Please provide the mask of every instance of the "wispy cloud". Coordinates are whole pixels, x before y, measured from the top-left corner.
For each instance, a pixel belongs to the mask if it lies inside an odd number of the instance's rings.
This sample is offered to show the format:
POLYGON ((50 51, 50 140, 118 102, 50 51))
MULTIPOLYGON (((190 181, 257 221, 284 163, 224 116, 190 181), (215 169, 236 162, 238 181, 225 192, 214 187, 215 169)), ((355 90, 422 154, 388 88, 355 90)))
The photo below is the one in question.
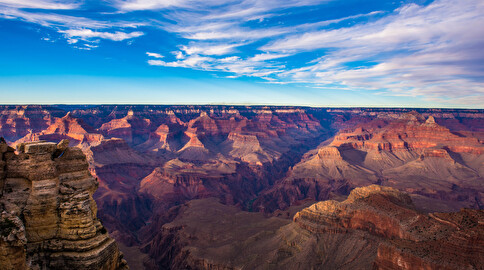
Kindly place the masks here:
MULTIPOLYGON (((146 24, 135 21, 111 20, 93 19, 88 17, 68 15, 56 12, 57 10, 74 9, 79 9, 83 4, 79 1, 62 1, 42 0, 38 1, 22 0, 0 0, 0 18, 18 20, 36 24, 56 31, 64 36, 67 40, 69 44, 76 44, 81 40, 87 42, 91 42, 100 39, 106 39, 114 41, 121 41, 138 37, 144 34, 142 31, 134 31, 128 32, 124 30, 128 29, 137 28, 146 24), (42 9, 42 11, 32 10, 30 9, 42 9)), ((90 44, 83 44, 83 46, 76 45, 75 48, 90 49, 97 47, 90 44)))
POLYGON ((164 57, 164 56, 158 53, 148 52, 145 53, 150 57, 156 58, 160 58, 160 59, 164 57))
POLYGON ((39 12, 31 12, 18 9, 10 7, 4 7, 0 9, 0 16, 7 19, 15 19, 37 24, 45 27, 56 28, 62 27, 69 28, 79 28, 83 27, 95 29, 106 28, 110 27, 109 22, 99 21, 83 17, 71 16, 62 14, 39 12))
POLYGON ((73 1, 43 0, 0 0, 0 6, 3 5, 11 7, 21 8, 44 9, 55 9, 59 10, 72 9, 78 8, 80 5, 80 1, 73 1))
POLYGON ((459 2, 443 0, 435 2, 425 7, 413 4, 407 5, 397 10, 392 14, 374 22, 356 25, 351 27, 329 30, 323 30, 288 36, 261 47, 261 50, 278 53, 295 53, 332 48, 331 52, 320 58, 304 68, 288 70, 281 74, 287 80, 315 83, 322 81, 353 87, 384 90, 388 93, 401 95, 420 96, 446 101, 466 95, 484 96, 484 70, 482 64, 484 60, 484 29, 480 27, 467 27, 471 25, 484 25, 484 18, 479 14, 484 14, 484 5, 482 1, 469 1, 459 2), (359 66, 354 63, 372 61, 374 64, 359 66))
POLYGON ((197 54, 208 55, 225 55, 234 52, 235 48, 244 44, 215 44, 217 45, 199 43, 199 44, 190 45, 186 46, 184 45, 179 47, 184 52, 189 55, 197 54))
POLYGON ((233 78, 242 76, 259 77, 264 78, 271 75, 283 72, 285 66, 275 65, 261 61, 255 61, 249 59, 245 60, 235 56, 219 58, 197 55, 188 55, 190 56, 177 57, 178 60, 169 62, 158 60, 148 60, 148 64, 156 66, 175 67, 189 68, 198 70, 234 73, 235 75, 225 76, 228 78, 233 77, 233 78))
POLYGON ((230 18, 252 15, 256 13, 266 13, 271 10, 284 8, 314 5, 324 2, 328 2, 328 0, 287 0, 283 1, 273 0, 258 1, 250 0, 115 0, 114 3, 117 7, 123 10, 153 10, 171 8, 175 7, 196 10, 211 10, 215 11, 214 7, 221 12, 215 12, 209 15, 213 18, 223 18, 232 17, 230 18))
MULTIPOLYGON (((386 14, 381 10, 329 20, 283 26, 250 27, 245 23, 258 18, 263 19, 278 15, 277 11, 286 7, 312 5, 322 1, 290 1, 277 5, 272 1, 238 1, 225 6, 222 1, 209 1, 205 4, 195 1, 183 1, 161 2, 181 8, 166 15, 176 24, 165 24, 161 27, 168 31, 179 34, 189 42, 179 47, 177 61, 148 62, 161 66, 190 68, 201 70, 231 72, 233 77, 248 76, 260 77, 272 83, 300 83, 319 88, 361 89, 374 90, 391 95, 423 96, 429 99, 454 100, 463 94, 478 96, 484 94, 484 51, 484 27, 469 27, 469 25, 484 25, 484 2, 477 0, 459 2, 448 0, 438 0, 428 5, 408 4, 386 14), (262 43, 257 50, 244 51, 242 56, 238 55, 234 44, 262 43), (299 61, 296 55, 324 50, 323 55, 303 62, 299 61), (335 27, 330 27, 345 21, 349 22, 360 21, 335 27), (359 20, 365 17, 375 17, 371 20, 359 20), (212 5, 220 8, 211 10, 212 5), (455 91, 464 87, 465 91, 455 91)), ((169 7, 159 4, 150 7, 147 1, 124 1, 137 6, 141 9, 161 9, 169 7)))
POLYGON ((128 33, 122 32, 117 31, 113 33, 107 32, 93 31, 90 29, 72 29, 68 30, 62 31, 60 32, 63 33, 70 39, 73 38, 87 40, 94 38, 108 39, 114 41, 120 41, 137 37, 141 36, 145 33, 137 31, 128 33))

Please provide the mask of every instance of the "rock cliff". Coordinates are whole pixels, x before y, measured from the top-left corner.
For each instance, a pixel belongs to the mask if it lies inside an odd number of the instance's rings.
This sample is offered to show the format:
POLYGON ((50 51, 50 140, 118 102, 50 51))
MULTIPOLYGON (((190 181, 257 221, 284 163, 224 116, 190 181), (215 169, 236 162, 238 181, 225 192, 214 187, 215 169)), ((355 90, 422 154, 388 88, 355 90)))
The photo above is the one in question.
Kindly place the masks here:
POLYGON ((97 206, 92 197, 97 187, 97 180, 90 175, 86 158, 79 148, 68 148, 69 141, 63 141, 59 144, 44 142, 25 143, 18 146, 18 155, 5 142, 0 142, 0 213, 0 269, 103 269, 107 270, 128 269, 127 264, 119 250, 115 241, 109 235, 97 217, 97 206))

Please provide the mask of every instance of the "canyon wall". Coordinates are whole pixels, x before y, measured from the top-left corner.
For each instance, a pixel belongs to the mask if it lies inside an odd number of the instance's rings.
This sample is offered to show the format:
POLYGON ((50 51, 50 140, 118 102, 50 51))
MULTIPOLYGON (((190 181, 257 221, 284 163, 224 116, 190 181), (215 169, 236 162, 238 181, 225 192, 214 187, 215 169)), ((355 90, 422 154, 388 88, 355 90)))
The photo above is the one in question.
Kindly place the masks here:
MULTIPOLYGON (((392 188, 373 185, 367 187, 355 188, 344 202, 328 201, 319 202, 297 213, 294 217, 294 222, 302 228, 323 238, 327 235, 334 234, 349 234, 348 239, 358 234, 358 238, 373 238, 377 243, 377 249, 372 249, 365 251, 373 255, 373 261, 368 261, 360 266, 361 268, 386 269, 480 269, 484 263, 484 211, 478 210, 464 209, 455 213, 440 213, 426 214, 416 211, 412 201, 408 195, 392 188)), ((346 254, 357 258, 359 254, 346 254)), ((347 251, 342 247, 339 254, 347 251)))
MULTIPOLYGON (((191 207, 201 209, 210 205, 217 209, 225 207, 246 213, 262 215, 259 227, 264 232, 265 220, 290 221, 296 211, 315 202, 327 200, 343 201, 355 188, 376 184, 407 192, 414 203, 415 210, 425 213, 458 211, 462 208, 484 209, 484 189, 482 183, 484 179, 484 110, 343 108, 320 108, 277 106, 205 106, 187 105, 173 106, 137 105, 62 105, 58 106, 0 106, 0 135, 14 146, 36 140, 56 142, 66 138, 86 155, 90 173, 99 180, 99 187, 92 196, 97 202, 99 217, 114 238, 128 246, 138 247, 151 256, 146 262, 151 268, 169 264, 169 259, 179 252, 169 248, 176 237, 171 231, 187 232, 176 226, 165 230, 165 225, 175 222, 191 207), (216 200, 216 204, 207 204, 204 200, 216 200)), ((356 252, 364 247, 372 251, 361 262, 372 266, 379 247, 374 237, 361 239, 347 234, 328 234, 327 241, 356 252)), ((285 264, 304 269, 303 257, 310 259, 320 257, 319 252, 338 252, 321 246, 292 263, 291 259, 299 244, 288 241, 289 245, 275 246, 273 265, 285 264)), ((313 237, 301 232, 308 230, 294 224, 280 227, 289 238, 294 237, 307 244, 308 250, 314 249, 313 237)), ((188 261, 198 261, 200 267, 229 267, 220 260, 198 260, 198 255, 177 256, 178 264, 169 267, 180 268, 188 261)), ((395 254, 400 250, 386 249, 382 248, 381 254, 395 254)), ((340 265, 346 261, 342 259, 321 265, 340 265)), ((214 224, 215 219, 205 221, 208 229, 214 224)), ((263 235, 276 235, 272 228, 263 235)), ((238 215, 235 211, 233 216, 226 216, 227 222, 238 215)), ((174 247, 187 251, 178 242, 174 247)), ((198 236, 193 232, 184 235, 193 235, 187 241, 198 236)), ((241 266, 242 258, 239 264, 227 264, 231 267, 241 266)), ((386 231, 390 235, 396 235, 396 231, 386 231)), ((228 240, 219 245, 231 245, 228 240)), ((349 229, 336 227, 336 231, 349 229)), ((220 230, 221 235, 229 233, 220 230)), ((386 264, 382 258, 381 267, 386 264)))

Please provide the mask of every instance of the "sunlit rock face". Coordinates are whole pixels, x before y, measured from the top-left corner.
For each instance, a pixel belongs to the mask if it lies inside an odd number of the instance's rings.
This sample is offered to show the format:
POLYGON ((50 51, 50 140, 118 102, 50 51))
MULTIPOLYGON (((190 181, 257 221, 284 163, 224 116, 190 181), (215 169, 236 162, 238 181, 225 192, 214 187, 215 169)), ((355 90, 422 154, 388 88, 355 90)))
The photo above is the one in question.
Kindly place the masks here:
POLYGON ((19 153, 15 154, 14 149, 0 142, 2 160, 0 166, 1 187, 0 200, 1 214, 0 269, 129 269, 114 240, 110 237, 98 218, 96 204, 92 197, 97 187, 97 180, 90 175, 85 156, 80 149, 68 147, 67 140, 58 144, 47 142, 37 142, 22 144, 18 147, 19 153))

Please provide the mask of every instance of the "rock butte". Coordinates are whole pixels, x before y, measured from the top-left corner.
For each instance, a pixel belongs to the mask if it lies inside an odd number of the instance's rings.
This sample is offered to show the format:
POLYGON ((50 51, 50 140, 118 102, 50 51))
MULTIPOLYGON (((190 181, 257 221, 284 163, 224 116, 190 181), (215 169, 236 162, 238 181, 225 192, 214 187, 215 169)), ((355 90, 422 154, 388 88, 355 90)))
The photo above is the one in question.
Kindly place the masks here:
POLYGON ((58 144, 47 142, 34 142, 19 145, 19 155, 14 154, 14 149, 0 142, 0 212, 0 269, 104 269, 108 270, 129 269, 114 240, 109 235, 97 217, 97 207, 92 197, 97 187, 97 180, 90 175, 85 156, 80 149, 68 147, 69 142, 65 140, 58 144))

